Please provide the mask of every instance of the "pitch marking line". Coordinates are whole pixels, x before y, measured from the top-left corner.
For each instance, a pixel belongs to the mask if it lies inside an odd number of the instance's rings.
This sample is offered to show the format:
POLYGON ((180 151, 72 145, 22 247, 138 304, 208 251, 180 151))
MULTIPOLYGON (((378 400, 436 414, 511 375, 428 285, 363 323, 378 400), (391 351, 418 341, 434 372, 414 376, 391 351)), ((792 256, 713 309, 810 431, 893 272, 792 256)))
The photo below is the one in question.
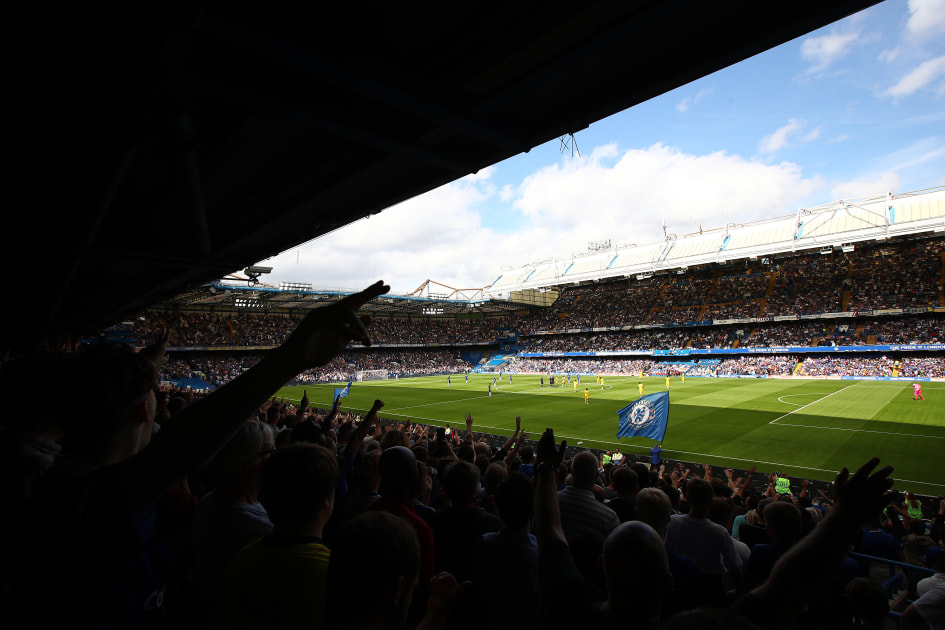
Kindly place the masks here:
POLYGON ((782 423, 777 426, 809 428, 828 430, 848 431, 862 433, 873 433, 894 436, 900 436, 924 438, 937 439, 945 439, 945 436, 941 436, 918 434, 893 432, 835 427, 828 427, 808 425, 782 423))
POLYGON ((778 397, 778 401, 782 403, 797 406, 804 406, 799 403, 793 403, 782 399, 787 397, 806 396, 824 396, 832 393, 826 392, 809 392, 811 393, 795 394, 789 394, 778 397))
POLYGON ((769 424, 775 424, 780 420, 789 416, 805 408, 822 401, 847 389, 853 386, 852 384, 848 386, 827 395, 812 402, 797 408, 788 413, 781 416, 769 422, 769 424))

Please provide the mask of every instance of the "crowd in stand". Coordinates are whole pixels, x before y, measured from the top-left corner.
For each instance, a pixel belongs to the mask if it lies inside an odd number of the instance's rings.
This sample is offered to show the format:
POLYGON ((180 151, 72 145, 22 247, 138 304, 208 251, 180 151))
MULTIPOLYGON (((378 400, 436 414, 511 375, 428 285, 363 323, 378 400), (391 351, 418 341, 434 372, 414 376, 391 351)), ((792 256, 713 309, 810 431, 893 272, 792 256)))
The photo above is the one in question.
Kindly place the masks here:
POLYGON ((899 373, 901 377, 914 377, 918 376, 938 378, 945 377, 945 361, 940 357, 906 357, 901 360, 899 373))
POLYGON ((873 248, 853 258, 853 267, 850 281, 851 297, 847 310, 895 308, 907 308, 937 303, 940 284, 941 252, 945 250, 940 240, 894 247, 888 246, 873 248))
POLYGON ((758 376, 765 375, 777 375, 784 376, 791 375, 798 361, 797 357, 789 356, 749 356, 726 359, 720 363, 713 374, 717 376, 748 375, 758 376))
MULTIPOLYGON (((171 315, 152 310, 135 322, 135 333, 146 341, 155 338, 166 330, 170 332, 171 347, 244 347, 248 346, 271 347, 281 344, 298 324, 302 317, 257 312, 220 314, 206 312, 171 315)), ((464 320, 425 318, 377 318, 374 323, 378 345, 462 345, 494 342, 499 334, 511 330, 515 323, 508 315, 485 319, 464 320)))
MULTIPOLYGON (((390 376, 417 376, 468 371, 473 367, 450 350, 415 349, 405 350, 379 348, 370 350, 359 349, 346 351, 324 365, 301 372, 294 380, 299 383, 340 382, 356 380, 357 372, 365 370, 387 370, 390 376)), ((262 353, 176 352, 161 369, 161 380, 166 381, 195 377, 201 378, 216 387, 234 379, 259 361, 262 353)))
POLYGON ((785 259, 780 265, 773 290, 767 300, 764 315, 769 316, 831 312, 840 312, 842 303, 842 287, 849 270, 849 261, 845 255, 826 255, 813 254, 785 259))
MULTIPOLYGON (((371 351, 343 352, 350 342, 372 343, 357 314, 363 304, 389 289, 379 283, 336 304, 311 312, 275 351, 217 366, 179 358, 168 364, 169 334, 139 352, 109 344, 90 344, 75 353, 20 358, 3 365, 4 429, 0 433, 5 501, 0 622, 5 627, 196 628, 568 628, 631 623, 634 628, 674 630, 709 627, 776 629, 878 627, 890 610, 876 562, 858 560, 847 551, 906 563, 906 588, 915 600, 902 613, 903 627, 945 624, 945 499, 921 506, 917 497, 896 498, 891 468, 871 459, 854 473, 842 470, 828 493, 815 494, 812 482, 732 470, 695 469, 662 461, 657 448, 643 461, 559 443, 548 428, 535 443, 517 420, 514 433, 503 440, 477 433, 470 414, 450 429, 384 421, 380 399, 363 418, 311 407, 304 397, 297 407, 271 398, 279 386, 306 370, 348 361, 377 366, 388 360, 371 351), (161 368, 177 374, 199 371, 236 375, 232 385, 206 395, 158 391, 161 368), (50 380, 59 384, 70 413, 54 404, 34 406, 50 380)), ((749 368, 760 369, 787 357, 763 357, 749 368)), ((676 368, 678 360, 649 365, 658 372, 676 368)), ((645 370, 646 360, 613 363, 645 370)), ((420 350, 409 358, 427 362, 429 354, 420 350)), ((860 370, 859 359, 839 359, 860 370)))
POLYGON ((714 304, 738 302, 763 298, 768 286, 768 275, 762 272, 752 272, 742 275, 723 276, 717 279, 709 301, 714 304))
POLYGON ((942 320, 938 318, 914 316, 894 319, 875 320, 864 326, 864 334, 874 339, 877 344, 933 344, 942 342, 942 320))
POLYGON ((804 360, 798 373, 802 376, 829 376, 833 375, 848 376, 881 377, 889 377, 894 375, 894 360, 884 357, 868 357, 856 358, 827 356, 829 357, 809 357, 804 360))

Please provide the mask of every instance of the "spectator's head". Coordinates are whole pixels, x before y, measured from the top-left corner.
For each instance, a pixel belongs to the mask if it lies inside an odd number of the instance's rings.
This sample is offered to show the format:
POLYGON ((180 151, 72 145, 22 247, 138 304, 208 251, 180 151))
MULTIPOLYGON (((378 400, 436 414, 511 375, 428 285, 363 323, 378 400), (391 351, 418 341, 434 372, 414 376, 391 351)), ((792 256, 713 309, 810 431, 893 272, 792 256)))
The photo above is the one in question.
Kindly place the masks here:
POLYGON ((531 481, 522 473, 512 473, 496 488, 495 503, 500 517, 508 529, 518 531, 527 531, 532 517, 534 505, 534 488, 531 481))
POLYGON ((681 498, 681 493, 678 489, 671 485, 665 485, 660 488, 667 496, 670 500, 673 511, 678 511, 679 509, 681 498))
POLYGON ((348 439, 352 433, 354 428, 354 424, 349 422, 341 423, 337 430, 337 442, 341 444, 347 444, 348 439))
POLYGON ((691 515, 705 518, 708 516, 710 507, 714 497, 713 489, 709 482, 701 478, 688 478, 685 489, 685 495, 686 499, 690 505, 690 511, 691 515))
POLYGON ((480 453, 475 456, 474 464, 479 468, 481 476, 484 477, 488 468, 491 463, 490 458, 486 455, 480 453))
POLYGON ((416 532, 405 519, 383 511, 368 511, 358 515, 341 528, 333 545, 328 570, 327 627, 401 627, 409 610, 418 579, 420 564, 420 547, 416 532))
POLYGON ((709 512, 709 519, 731 531, 731 529, 735 514, 735 508, 733 503, 723 498, 714 498, 711 504, 709 512))
POLYGON ((305 420, 298 423, 291 431, 291 440, 294 442, 303 442, 325 446, 326 442, 325 436, 321 425, 311 420, 305 420))
POLYGON ((914 519, 909 522, 909 529, 911 534, 916 535, 924 535, 926 531, 926 525, 922 520, 914 519))
POLYGON ((637 493, 635 502, 637 519, 649 525, 662 537, 665 533, 665 529, 673 510, 670 498, 663 490, 655 488, 644 488, 637 493))
POLYGON ((615 617, 627 615, 638 621, 658 622, 664 597, 671 591, 672 582, 665 545, 661 537, 651 526, 639 521, 629 521, 619 525, 606 539, 603 546, 603 566, 608 596, 607 604, 615 617))
POLYGON ((717 477, 713 477, 711 481, 713 492, 716 497, 726 499, 732 496, 733 492, 730 486, 723 480, 717 477))
POLYGON ((414 454, 417 461, 427 464, 429 456, 429 450, 426 446, 419 444, 412 446, 411 450, 414 454))
POLYGON ((637 493, 638 489, 638 483, 637 474, 631 469, 622 466, 615 468, 611 475, 614 489, 620 497, 630 497, 637 493))
POLYGON ((529 465, 533 463, 534 457, 534 451, 533 447, 529 445, 524 445, 519 451, 519 456, 521 457, 523 464, 529 465))
POLYGON ((475 507, 479 487, 480 473, 478 468, 473 464, 462 460, 454 463, 445 469, 441 487, 449 499, 451 505, 455 508, 468 508, 475 507))
POLYGON ((598 480, 598 476, 599 470, 597 457, 590 451, 583 451, 574 456, 571 467, 572 482, 575 487, 591 490, 598 480))
POLYGON ((472 463, 474 463, 476 455, 472 444, 464 442, 456 450, 456 455, 458 459, 472 463))
POLYGON ((482 478, 483 480, 483 488, 487 496, 495 495, 499 486, 508 478, 510 473, 504 462, 499 461, 490 463, 486 468, 485 473, 482 478))
POLYGON ((382 451, 379 449, 374 449, 373 451, 359 455, 349 474, 349 481, 352 491, 358 491, 372 493, 376 492, 380 482, 379 467, 379 462, 382 451))
POLYGON ((890 611, 888 595, 884 587, 870 578, 861 577, 852 579, 847 585, 845 591, 845 596, 850 604, 853 614, 862 621, 863 626, 869 628, 883 628, 890 611))
POLYGON ((409 440, 405 434, 398 429, 391 429, 384 432, 380 440, 382 449, 386 450, 392 447, 397 446, 410 448, 409 440))
POLYGON ((792 544, 800 537, 802 522, 800 511, 792 502, 776 501, 765 507, 764 511, 765 527, 770 538, 778 544, 792 544))
POLYGON ((74 412, 64 417, 65 448, 82 457, 98 464, 116 463, 134 455, 150 442, 153 422, 157 409, 155 393, 159 384, 157 367, 144 354, 135 352, 129 347, 121 344, 100 343, 86 345, 61 364, 64 381, 65 398, 71 401, 74 412))
POLYGON ((764 526, 765 515, 764 517, 766 508, 770 505, 778 501, 778 498, 774 497, 765 497, 759 501, 756 513, 758 520, 757 522, 752 524, 764 526))
POLYGON ((209 464, 209 470, 211 479, 221 493, 242 502, 254 503, 259 492, 260 472, 263 465, 273 453, 275 446, 275 433, 271 425, 251 420, 242 424, 236 432, 224 445, 209 464))
POLYGON ((260 501, 264 506, 277 534, 283 529, 297 534, 299 526, 314 525, 316 530, 315 536, 321 537, 321 530, 331 514, 334 501, 334 489, 339 477, 339 468, 336 455, 324 447, 307 443, 297 443, 278 450, 270 456, 262 468, 260 488, 260 501))
POLYGON ((410 500, 414 494, 418 481, 418 473, 415 456, 411 450, 402 446, 396 446, 382 451, 379 461, 379 469, 380 477, 379 492, 382 496, 410 500))
POLYGON ((509 454, 505 460, 510 471, 511 472, 520 471, 521 469, 522 461, 518 454, 513 451, 513 452, 509 454))
POLYGON ((648 487, 650 483, 649 467, 644 462, 635 462, 629 467, 637 474, 638 484, 640 488, 648 487))

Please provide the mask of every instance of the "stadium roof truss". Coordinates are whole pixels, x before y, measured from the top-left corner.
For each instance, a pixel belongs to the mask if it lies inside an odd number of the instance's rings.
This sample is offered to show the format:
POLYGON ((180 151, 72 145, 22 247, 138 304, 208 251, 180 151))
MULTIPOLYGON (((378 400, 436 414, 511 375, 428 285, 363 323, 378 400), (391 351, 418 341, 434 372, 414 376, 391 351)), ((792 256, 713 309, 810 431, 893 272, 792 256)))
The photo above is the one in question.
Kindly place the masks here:
POLYGON ((594 251, 527 264, 519 268, 505 269, 491 285, 483 290, 484 295, 495 299, 506 298, 515 292, 554 286, 621 278, 643 277, 690 268, 758 258, 789 255, 801 252, 845 248, 849 251, 856 243, 882 241, 925 234, 945 234, 945 186, 931 189, 896 195, 889 193, 837 201, 820 206, 798 210, 794 215, 744 224, 731 224, 725 227, 682 236, 669 233, 662 242, 639 246, 617 246, 605 251, 594 251))
MULTIPOLYGON (((302 289, 288 290, 273 286, 236 281, 221 281, 204 285, 196 289, 181 294, 152 307, 166 312, 207 310, 216 312, 255 311, 268 311, 276 313, 295 313, 302 314, 314 308, 336 302, 355 290, 333 290, 302 289)), ((403 317, 476 317, 509 314, 522 311, 525 307, 508 301, 481 297, 477 299, 458 299, 445 296, 397 295, 388 294, 369 302, 361 311, 380 316, 403 317)))

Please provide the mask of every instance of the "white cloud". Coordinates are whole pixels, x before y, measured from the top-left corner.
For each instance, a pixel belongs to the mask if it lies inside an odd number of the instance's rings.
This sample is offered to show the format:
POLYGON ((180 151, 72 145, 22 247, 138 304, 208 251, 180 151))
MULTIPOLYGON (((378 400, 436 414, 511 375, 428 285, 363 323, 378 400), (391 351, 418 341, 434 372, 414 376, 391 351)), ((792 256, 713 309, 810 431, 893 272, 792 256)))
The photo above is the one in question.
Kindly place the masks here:
POLYGON ((491 228, 482 224, 482 217, 477 208, 486 200, 496 196, 491 183, 472 176, 396 205, 378 214, 351 224, 328 235, 269 259, 265 264, 274 267, 271 277, 272 282, 289 281, 310 282, 318 288, 360 289, 377 279, 384 279, 396 293, 408 293, 429 278, 460 288, 469 287, 453 285, 472 277, 483 283, 493 267, 492 260, 478 260, 479 251, 489 248, 495 236, 491 228))
POLYGON ((834 183, 831 187, 830 197, 832 200, 849 199, 888 192, 899 192, 900 180, 898 173, 892 172, 884 172, 878 176, 834 183))
POLYGON ((533 243, 527 259, 518 261, 522 263, 554 255, 563 256, 585 250, 589 241, 609 238, 614 243, 654 243, 662 239, 661 219, 665 218, 668 229, 679 234, 697 231, 700 223, 705 227, 720 227, 731 221, 748 221, 783 214, 822 185, 820 178, 804 178, 798 165, 788 163, 769 165, 720 152, 703 155, 692 155, 658 144, 645 149, 626 151, 612 164, 593 155, 585 164, 572 163, 548 167, 532 175, 524 185, 516 207, 533 219, 533 225, 542 230, 547 240, 533 243))
POLYGON ((802 142, 810 142, 819 138, 823 129, 822 126, 819 126, 809 132, 803 137, 802 142))
POLYGON ((877 56, 877 60, 884 63, 890 63, 896 59, 899 55, 901 51, 899 47, 896 48, 884 50, 877 56))
POLYGON ((843 33, 833 32, 822 36, 806 38, 801 45, 801 57, 811 65, 807 72, 809 74, 814 74, 823 70, 833 63, 847 54, 860 36, 860 31, 843 33))
POLYGON ((705 95, 711 94, 714 90, 712 87, 700 90, 695 96, 688 96, 678 103, 676 107, 676 110, 683 113, 689 110, 693 106, 699 103, 705 95))
POLYGON ((766 164, 723 152, 695 156, 658 143, 648 148, 619 152, 614 144, 599 147, 582 159, 562 158, 553 165, 539 169, 510 189, 516 192, 514 206, 504 212, 494 183, 466 178, 400 204, 308 244, 269 259, 265 264, 274 267, 270 282, 294 281, 309 282, 319 288, 358 289, 380 278, 390 283, 395 293, 408 293, 429 279, 461 290, 488 285, 504 266, 523 264, 551 256, 564 257, 585 250, 589 241, 611 239, 614 244, 659 242, 662 238, 661 217, 671 232, 682 234, 710 228, 787 214, 821 190, 825 182, 819 177, 805 177, 796 163, 766 164), (484 212, 489 204, 498 204, 499 212, 484 212), (520 229, 506 229, 524 222, 520 229))
POLYGON ((938 161, 945 157, 945 146, 939 137, 932 136, 918 139, 910 144, 895 151, 888 152, 883 159, 883 170, 897 172, 912 171, 920 167, 930 167, 934 168, 938 161))
POLYGON ((927 60, 901 78, 897 84, 887 89, 885 94, 892 97, 897 98, 910 95, 932 83, 945 74, 945 55, 933 59, 927 60))
POLYGON ((925 38, 945 33, 945 0, 909 0, 909 18, 906 25, 906 32, 917 37, 925 38))
POLYGON ((790 138, 795 135, 806 126, 807 122, 806 120, 791 118, 787 124, 779 128, 771 134, 764 137, 760 143, 759 148, 760 152, 766 154, 775 152, 789 145, 790 138))

